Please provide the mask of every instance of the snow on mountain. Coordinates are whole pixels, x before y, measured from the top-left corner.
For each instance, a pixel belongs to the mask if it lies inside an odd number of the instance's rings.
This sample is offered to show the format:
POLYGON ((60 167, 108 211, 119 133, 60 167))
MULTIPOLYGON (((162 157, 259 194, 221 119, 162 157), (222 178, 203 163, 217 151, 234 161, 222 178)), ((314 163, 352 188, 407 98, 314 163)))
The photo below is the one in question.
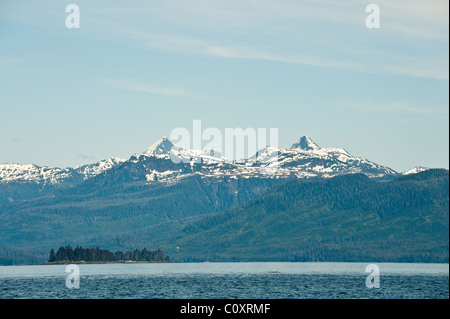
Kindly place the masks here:
POLYGON ((416 166, 418 167, 415 167, 404 172, 402 172, 402 175, 407 175, 414 174, 424 171, 428 170, 429 168, 424 167, 420 166, 416 166))
POLYGON ((157 141, 144 152, 143 155, 149 156, 168 155, 169 155, 174 145, 167 137, 163 137, 163 138, 157 141))
POLYGON ((180 148, 164 138, 153 145, 143 154, 137 154, 132 158, 134 163, 142 162, 148 169, 147 157, 170 160, 176 163, 189 164, 182 169, 168 169, 165 164, 162 170, 161 166, 150 168, 151 172, 146 174, 147 181, 165 181, 177 179, 196 174, 206 177, 223 176, 247 178, 255 177, 278 178, 296 177, 301 178, 328 178, 339 174, 362 173, 375 178, 382 178, 386 176, 393 176, 397 174, 394 170, 369 161, 364 158, 354 157, 345 150, 338 148, 320 148, 310 137, 304 136, 288 150, 269 146, 258 151, 254 156, 242 161, 231 161, 226 159, 218 153, 211 150, 191 150, 180 148))
POLYGON ((75 171, 80 174, 84 176, 84 180, 98 175, 116 166, 117 166, 126 161, 125 159, 115 158, 117 157, 113 157, 111 158, 105 159, 93 164, 90 164, 82 166, 78 166, 74 168, 75 171))
POLYGON ((0 164, 0 183, 11 182, 27 182, 46 183, 55 184, 71 176, 71 169, 65 169, 46 167, 40 167, 36 165, 32 164, 0 164))
POLYGON ((42 167, 32 164, 0 164, 0 183, 15 182, 30 182, 48 184, 57 184, 63 182, 74 180, 81 176, 83 180, 93 177, 118 165, 126 161, 126 160, 113 157, 108 159, 102 160, 96 163, 80 166, 73 168, 66 168, 42 167))
POLYGON ((163 137, 147 149, 143 154, 134 154, 138 158, 143 155, 144 156, 153 156, 159 158, 164 158, 169 159, 169 158, 175 162, 191 163, 208 163, 227 162, 228 160, 219 152, 211 149, 199 150, 193 150, 180 147, 172 143, 167 137, 163 137))
POLYGON ((57 184, 61 182, 78 180, 83 181, 120 166, 119 170, 132 170, 127 176, 132 176, 132 180, 140 180, 148 182, 160 181, 175 182, 181 178, 197 174, 206 177, 215 177, 222 176, 248 178, 256 177, 261 178, 327 178, 342 174, 357 173, 362 173, 375 178, 382 178, 399 174, 391 169, 377 164, 363 158, 353 156, 343 149, 337 148, 321 148, 309 137, 303 136, 289 149, 285 149, 268 146, 249 158, 241 161, 232 161, 227 159, 215 150, 193 150, 180 148, 165 137, 159 140, 143 152, 135 154, 127 160, 116 158, 106 159, 93 164, 64 169, 45 167, 39 167, 35 165, 4 164, 0 166, 0 183, 15 181, 57 184))
POLYGON ((381 178, 386 175, 393 175, 398 174, 393 170, 369 161, 364 158, 354 157, 345 150, 340 148, 320 148, 310 137, 304 136, 288 150, 282 149, 267 148, 257 153, 256 158, 264 166, 277 164, 277 169, 273 174, 277 176, 295 176, 298 178, 326 178, 334 176, 338 174, 361 173, 368 175, 370 177, 381 178), (278 156, 273 156, 274 152, 278 153, 278 156), (272 157, 269 162, 266 157, 272 157))

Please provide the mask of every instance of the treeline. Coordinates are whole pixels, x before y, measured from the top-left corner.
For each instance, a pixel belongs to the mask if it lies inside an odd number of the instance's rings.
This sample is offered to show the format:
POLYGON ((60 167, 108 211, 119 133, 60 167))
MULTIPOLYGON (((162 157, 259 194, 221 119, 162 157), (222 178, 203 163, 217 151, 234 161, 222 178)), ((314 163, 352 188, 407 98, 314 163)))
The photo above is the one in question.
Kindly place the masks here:
POLYGON ((0 247, 0 265, 16 265, 33 264, 37 264, 42 263, 42 259, 46 255, 46 251, 42 256, 40 251, 36 251, 35 249, 30 249, 11 247, 0 247))
POLYGON ((241 206, 215 214, 208 215, 186 226, 173 244, 184 248, 179 253, 175 252, 177 260, 184 261, 327 261, 354 262, 358 261, 399 262, 440 262, 448 263, 449 257, 449 173, 445 170, 430 170, 411 176, 405 176, 392 181, 382 182, 372 180, 363 175, 344 175, 325 180, 295 180, 276 187, 241 206))
POLYGON ((362 174, 354 174, 339 176, 327 180, 315 181, 296 180, 280 186, 254 200, 264 205, 265 210, 269 213, 278 212, 301 207, 309 207, 326 203, 332 211, 355 209, 360 209, 367 212, 374 212, 381 218, 390 218, 408 214, 413 210, 419 210, 429 206, 449 206, 449 174, 447 170, 433 169, 411 176, 406 176, 387 182, 382 182, 371 179, 362 174))
POLYGON ((322 180, 293 180, 276 187, 254 199, 238 207, 223 211, 217 214, 205 216, 200 220, 186 226, 183 230, 183 234, 194 233, 226 222, 232 218, 239 216, 258 205, 262 205, 266 213, 274 214, 300 208, 319 206, 326 204, 331 211, 338 211, 356 209, 366 212, 374 212, 381 218, 386 219, 408 214, 412 211, 427 209, 432 206, 437 207, 449 207, 449 171, 442 169, 431 169, 421 173, 402 177, 388 182, 382 182, 371 179, 363 174, 350 174, 322 180))
POLYGON ((54 249, 51 249, 48 262, 74 262, 78 261, 91 262, 109 262, 132 261, 162 262, 169 262, 170 260, 169 256, 165 256, 165 253, 159 249, 155 251, 148 250, 145 248, 141 250, 137 249, 125 252, 121 251, 112 252, 108 250, 97 247, 95 248, 83 248, 78 245, 74 248, 70 245, 59 248, 55 254, 54 249))

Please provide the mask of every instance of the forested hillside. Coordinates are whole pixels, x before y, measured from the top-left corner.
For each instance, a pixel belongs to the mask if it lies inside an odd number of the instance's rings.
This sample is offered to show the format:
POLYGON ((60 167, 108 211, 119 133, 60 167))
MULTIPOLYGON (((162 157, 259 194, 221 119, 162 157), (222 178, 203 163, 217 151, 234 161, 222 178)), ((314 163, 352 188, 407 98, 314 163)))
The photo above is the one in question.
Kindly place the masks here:
POLYGON ((179 247, 174 253, 174 257, 196 260, 266 260, 317 261, 363 261, 448 262, 449 240, 449 176, 447 170, 430 170, 418 174, 401 177, 393 181, 385 182, 374 181, 363 175, 347 175, 320 181, 292 181, 277 187, 240 207, 206 217, 186 227, 183 231, 171 244, 179 247))
POLYGON ((65 189, 33 199, 18 201, 2 206, 0 210, 0 264, 17 264, 43 262, 47 259, 49 250, 53 247, 70 244, 88 246, 98 246, 114 250, 127 250, 136 247, 154 247, 157 240, 168 238, 176 234, 189 223, 207 214, 216 213, 244 203, 282 182, 277 180, 263 179, 233 179, 225 177, 206 179, 196 176, 188 177, 174 184, 135 182, 118 182, 112 179, 118 177, 112 174, 111 180, 103 176, 96 177, 73 189, 65 189))
POLYGON ((31 200, 17 201, 3 206, 0 215, 1 234, 0 241, 0 264, 38 263, 47 261, 50 248, 71 244, 89 247, 102 247, 112 251, 133 249, 137 247, 160 247, 175 261, 283 260, 288 261, 372 261, 448 262, 449 238, 449 172, 445 170, 428 170, 421 173, 398 177, 390 181, 377 181, 359 173, 314 180, 211 177, 190 176, 175 183, 146 183, 114 174, 100 175, 73 189, 63 189, 31 200))

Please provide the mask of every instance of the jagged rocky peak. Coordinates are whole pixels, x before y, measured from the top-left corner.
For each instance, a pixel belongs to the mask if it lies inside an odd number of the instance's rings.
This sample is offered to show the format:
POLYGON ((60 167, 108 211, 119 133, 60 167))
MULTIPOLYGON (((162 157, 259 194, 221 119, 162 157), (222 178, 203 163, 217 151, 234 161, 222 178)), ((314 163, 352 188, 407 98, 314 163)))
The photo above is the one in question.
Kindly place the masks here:
POLYGON ((307 136, 304 136, 300 138, 298 142, 293 144, 291 148, 292 149, 300 149, 306 151, 310 151, 319 150, 320 148, 312 139, 307 136))
POLYGON ((163 137, 147 149, 144 154, 148 156, 155 155, 159 155, 170 154, 171 149, 175 146, 174 145, 167 137, 163 137))

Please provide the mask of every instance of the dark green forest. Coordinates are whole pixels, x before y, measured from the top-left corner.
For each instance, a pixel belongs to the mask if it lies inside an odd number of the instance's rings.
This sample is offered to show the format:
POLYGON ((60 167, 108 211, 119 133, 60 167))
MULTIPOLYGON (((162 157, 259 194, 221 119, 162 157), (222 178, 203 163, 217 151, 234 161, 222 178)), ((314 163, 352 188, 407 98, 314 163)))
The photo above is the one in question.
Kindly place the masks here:
POLYGON ((231 207, 239 205, 281 183, 282 181, 267 179, 238 180, 227 178, 202 179, 198 176, 188 177, 175 184, 154 183, 150 184, 141 181, 118 183, 110 179, 118 177, 114 175, 105 181, 99 176, 91 179, 73 189, 60 190, 34 199, 13 202, 0 207, 0 264, 7 265, 45 262, 48 258, 48 253, 51 248, 63 246, 75 242, 85 247, 102 247, 113 251, 134 249, 134 247, 161 247, 158 242, 176 235, 187 225, 205 215, 219 212, 231 207))
POLYGON ((216 214, 209 215, 185 227, 173 243, 181 249, 171 252, 172 257, 188 261, 368 261, 389 262, 449 262, 449 176, 447 170, 429 170, 418 174, 398 178, 392 181, 375 181, 362 174, 345 175, 319 181, 294 180, 276 187, 241 206, 216 214))
POLYGON ((165 256, 165 253, 159 249, 155 251, 148 250, 145 248, 141 250, 137 249, 125 252, 121 251, 112 252, 108 250, 97 247, 95 248, 83 248, 78 245, 74 248, 70 245, 59 248, 55 254, 54 249, 51 249, 48 263, 67 262, 119 262, 123 261, 156 262, 169 262, 170 260, 169 256, 165 256))
POLYGON ((449 262, 449 171, 441 169, 434 169, 385 181, 373 180, 362 174, 343 175, 328 179, 309 180, 289 179, 241 179, 188 177, 175 184, 132 182, 121 175, 95 178, 74 189, 56 192, 52 195, 8 204, 0 209, 0 264, 7 265, 45 262, 52 247, 66 246, 74 242, 85 247, 100 247, 113 251, 128 251, 137 247, 158 247, 176 261, 346 261, 427 262, 449 262), (124 178, 128 182, 118 184, 113 178, 124 178))

